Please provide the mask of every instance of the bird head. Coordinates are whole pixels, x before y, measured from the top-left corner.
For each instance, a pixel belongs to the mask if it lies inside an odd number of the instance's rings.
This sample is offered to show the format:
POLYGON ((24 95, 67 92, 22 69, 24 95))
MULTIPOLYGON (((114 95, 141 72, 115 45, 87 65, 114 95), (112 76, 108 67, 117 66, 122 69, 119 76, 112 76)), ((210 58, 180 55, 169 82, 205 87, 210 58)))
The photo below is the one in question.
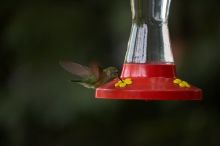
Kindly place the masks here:
POLYGON ((119 70, 115 67, 111 67, 113 66, 109 67, 105 69, 104 70, 104 71, 109 78, 113 79, 118 77, 119 75, 119 70))

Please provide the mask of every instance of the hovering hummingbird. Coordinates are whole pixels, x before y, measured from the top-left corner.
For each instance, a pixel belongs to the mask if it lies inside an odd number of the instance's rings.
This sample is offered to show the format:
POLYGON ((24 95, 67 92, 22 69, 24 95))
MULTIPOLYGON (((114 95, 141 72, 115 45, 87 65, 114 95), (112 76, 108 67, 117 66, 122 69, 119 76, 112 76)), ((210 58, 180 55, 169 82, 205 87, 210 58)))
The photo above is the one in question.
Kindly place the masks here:
POLYGON ((94 89, 112 80, 117 77, 120 79, 119 74, 118 68, 111 66, 104 69, 103 69, 97 64, 93 63, 90 67, 84 66, 74 62, 68 61, 60 61, 60 65, 67 71, 71 73, 80 77, 82 78, 78 80, 72 80, 70 81, 78 83, 80 84, 87 88, 92 88, 94 89))

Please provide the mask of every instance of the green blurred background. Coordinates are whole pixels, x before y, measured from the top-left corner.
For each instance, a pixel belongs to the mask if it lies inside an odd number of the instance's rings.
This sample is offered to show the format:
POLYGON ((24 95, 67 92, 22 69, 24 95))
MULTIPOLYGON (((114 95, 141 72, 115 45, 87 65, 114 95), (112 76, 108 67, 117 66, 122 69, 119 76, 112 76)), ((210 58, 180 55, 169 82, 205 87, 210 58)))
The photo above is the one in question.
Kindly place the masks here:
POLYGON ((200 102, 190 101, 160 101, 155 102, 133 101, 99 100, 94 98, 94 90, 87 89, 69 82, 72 76, 63 70, 58 63, 60 59, 70 59, 85 65, 94 60, 98 62, 104 67, 111 65, 122 67, 131 25, 130 0, 31 0, 1 0, 0 5, 0 146, 71 146, 75 145, 84 146, 90 145, 101 146, 158 146, 162 145, 177 146, 220 146, 220 128, 219 104, 220 62, 220 11, 219 7, 220 1, 216 0, 173 0, 169 20, 170 31, 178 74, 182 78, 202 88, 204 92, 204 100, 200 102))

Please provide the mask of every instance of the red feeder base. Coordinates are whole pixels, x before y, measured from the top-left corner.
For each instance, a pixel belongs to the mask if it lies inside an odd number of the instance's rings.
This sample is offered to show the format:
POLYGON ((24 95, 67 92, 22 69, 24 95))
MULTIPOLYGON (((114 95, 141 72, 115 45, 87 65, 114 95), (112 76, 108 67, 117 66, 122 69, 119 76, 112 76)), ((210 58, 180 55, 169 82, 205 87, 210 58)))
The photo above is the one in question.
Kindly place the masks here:
POLYGON ((202 100, 202 90, 191 85, 189 88, 185 87, 185 88, 181 87, 177 84, 173 83, 173 82, 176 77, 175 65, 171 64, 124 64, 122 73, 121 77, 123 79, 127 78, 131 78, 132 84, 126 86, 121 88, 119 87, 115 87, 115 85, 120 79, 116 79, 96 89, 96 98, 115 99, 125 99, 146 100, 202 100))

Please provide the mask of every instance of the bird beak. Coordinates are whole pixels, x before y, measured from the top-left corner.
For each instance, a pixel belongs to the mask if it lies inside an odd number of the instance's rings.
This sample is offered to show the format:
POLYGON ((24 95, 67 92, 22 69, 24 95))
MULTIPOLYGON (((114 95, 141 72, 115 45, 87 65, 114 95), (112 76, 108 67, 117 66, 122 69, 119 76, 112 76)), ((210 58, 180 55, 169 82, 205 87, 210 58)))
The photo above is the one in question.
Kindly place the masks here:
POLYGON ((122 81, 123 83, 123 81, 119 75, 118 73, 118 79, 122 81))

